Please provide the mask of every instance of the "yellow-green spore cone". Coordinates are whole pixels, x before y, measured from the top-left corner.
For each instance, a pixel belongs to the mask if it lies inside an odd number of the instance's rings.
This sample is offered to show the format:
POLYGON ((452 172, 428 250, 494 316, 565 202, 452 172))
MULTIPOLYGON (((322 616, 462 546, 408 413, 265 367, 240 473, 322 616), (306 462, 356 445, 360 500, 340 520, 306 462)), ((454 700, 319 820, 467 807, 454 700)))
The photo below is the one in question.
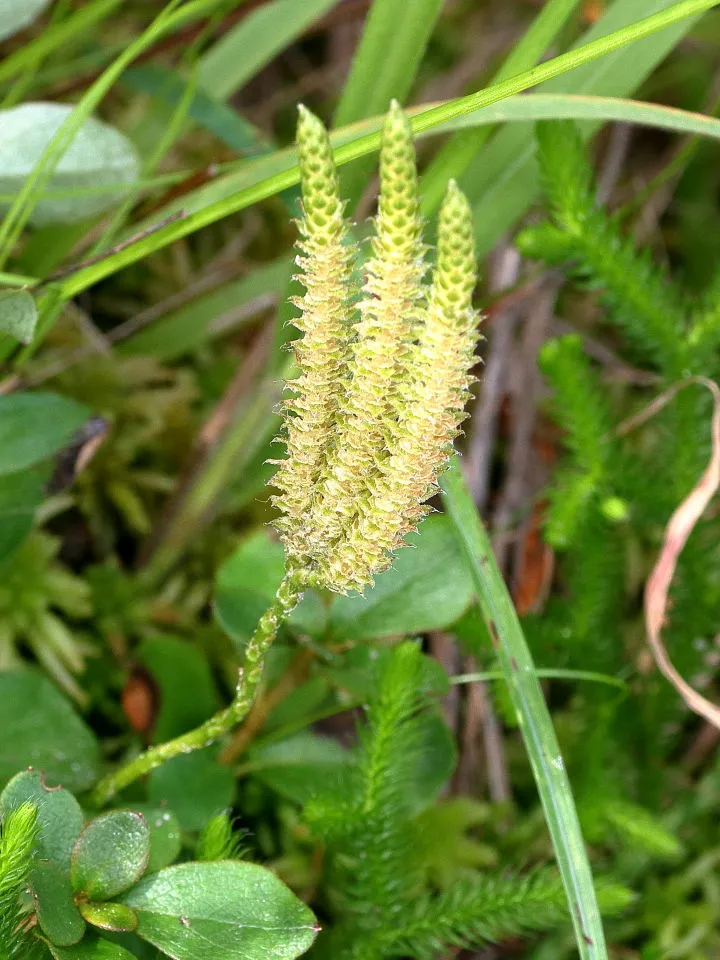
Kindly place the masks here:
POLYGON ((468 202, 455 183, 451 181, 439 217, 437 263, 422 321, 417 328, 417 338, 405 354, 394 397, 395 415, 388 423, 388 455, 380 461, 379 475, 369 477, 365 497, 366 508, 360 511, 343 540, 331 551, 322 569, 326 587, 342 592, 351 589, 361 590, 389 563, 391 552, 402 545, 404 536, 413 530, 426 511, 425 502, 435 492, 437 476, 448 458, 462 421, 469 392, 477 332, 471 299, 477 276, 471 212, 468 202))
POLYGON ((371 255, 366 265, 366 276, 349 366, 349 388, 341 406, 337 445, 329 463, 318 508, 320 535, 327 545, 345 534, 358 512, 373 507, 366 502, 368 482, 380 473, 379 460, 386 456, 388 421, 394 414, 394 391, 420 315, 424 293, 422 282, 425 269, 415 153, 410 125, 397 102, 393 102, 384 124, 380 157, 380 195, 371 255))
POLYGON ((274 500, 281 512, 277 525, 290 559, 299 562, 314 547, 313 503, 316 498, 318 481, 326 470, 328 452, 331 447, 341 399, 346 389, 350 331, 353 313, 351 303, 351 275, 355 249, 349 241, 349 226, 344 217, 337 173, 328 136, 323 124, 305 108, 300 107, 297 132, 303 203, 298 257, 299 277, 306 293, 295 301, 301 316, 293 321, 304 336, 294 344, 300 375, 289 384, 294 396, 285 402, 285 443, 288 457, 280 462, 272 484, 280 491, 274 500))

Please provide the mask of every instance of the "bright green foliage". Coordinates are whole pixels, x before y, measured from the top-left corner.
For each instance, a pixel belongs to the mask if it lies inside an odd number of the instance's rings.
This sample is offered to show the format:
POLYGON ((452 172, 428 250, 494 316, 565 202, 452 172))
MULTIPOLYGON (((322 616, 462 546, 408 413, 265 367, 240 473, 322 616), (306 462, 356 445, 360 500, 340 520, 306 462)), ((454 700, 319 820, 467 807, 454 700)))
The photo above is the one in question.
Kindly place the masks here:
POLYGON ((86 583, 56 561, 60 541, 43 533, 37 532, 31 536, 7 562, 0 578, 0 670, 21 664, 16 648, 19 643, 26 643, 44 668, 57 684, 81 704, 86 702, 86 695, 74 676, 84 671, 86 655, 91 652, 88 645, 74 636, 58 612, 74 617, 86 617, 90 614, 89 589, 86 583))
POLYGON ((137 882, 145 871, 149 860, 150 846, 150 831, 143 816, 131 811, 113 811, 97 817, 88 824, 78 838, 73 848, 70 873, 73 889, 91 900, 110 900, 126 890, 137 882))
POLYGON ((139 935, 177 960, 203 960, 214 955, 231 960, 264 960, 269 956, 282 960, 292 960, 306 951, 314 940, 318 930, 313 915, 276 876, 261 866, 237 861, 178 864, 146 878, 122 899, 137 914, 139 935))
POLYGON ((67 874, 51 863, 38 862, 31 873, 30 883, 36 908, 37 922, 45 936, 53 943, 63 946, 73 945, 81 940, 85 931, 85 922, 73 899, 73 891, 67 874))
POLYGON ((21 898, 27 887, 33 860, 37 826, 36 809, 30 804, 24 804, 4 815, 0 830, 0 960, 21 960, 23 953, 23 938, 18 929, 23 919, 24 913, 21 903, 21 898))
MULTIPOLYGON (((579 337, 566 337, 545 345, 540 362, 552 390, 551 407, 563 430, 567 454, 550 487, 547 538, 564 553, 558 576, 568 600, 551 600, 537 638, 541 649, 549 640, 568 664, 617 674, 640 655, 643 633, 627 616, 639 607, 639 589, 656 557, 661 529, 703 471, 709 455, 710 400, 699 387, 687 387, 651 422, 622 437, 615 436, 616 405, 627 396, 601 382, 583 353, 579 337)), ((717 285, 713 285, 692 313, 685 292, 670 284, 597 205, 577 132, 568 124, 547 124, 538 129, 541 163, 553 221, 549 244, 542 246, 547 227, 525 234, 537 254, 555 265, 563 256, 579 264, 580 275, 605 298, 608 321, 624 329, 638 356, 654 364, 671 384, 687 371, 709 377, 717 376, 717 285)), ((578 802, 588 841, 614 851, 621 868, 638 883, 653 885, 652 866, 656 860, 675 861, 688 855, 675 830, 680 819, 665 816, 666 769, 660 764, 676 751, 682 705, 673 689, 653 671, 637 673, 634 683, 637 701, 612 704, 590 689, 571 706, 570 717, 584 731, 569 758, 578 788, 578 802)), ((703 652, 715 632, 720 595, 715 572, 720 559, 717 518, 711 514, 699 524, 682 553, 673 583, 671 605, 663 636, 678 670, 690 679, 708 664, 703 652)), ((648 922, 659 956, 677 945, 692 924, 692 907, 672 930, 659 917, 670 901, 648 922)), ((702 908, 694 916, 703 945, 712 943, 702 908)), ((648 397, 631 398, 631 404, 644 405, 648 397)))
POLYGON ((638 253, 629 239, 623 237, 617 224, 596 205, 591 183, 591 172, 577 127, 569 120, 538 123, 537 131, 542 178, 554 222, 564 232, 568 245, 568 252, 577 262, 579 275, 592 286, 601 289, 609 308, 609 319, 623 328, 641 356, 650 359, 666 374, 676 377, 683 368, 684 354, 685 318, 680 298, 648 256, 638 253))
POLYGON ((0 782, 5 782, 16 775, 18 768, 31 766, 38 770, 44 770, 52 783, 60 782, 77 791, 87 790, 97 779, 101 769, 101 751, 96 737, 67 700, 48 680, 36 671, 23 669, 0 673, 0 729, 4 732, 0 742, 0 782), (32 713, 17 710, 17 703, 34 704, 32 713), (38 727, 43 730, 43 737, 37 735, 38 727))
POLYGON ((213 861, 231 859, 242 859, 247 852, 243 832, 233 832, 233 825, 229 816, 225 813, 220 813, 211 819, 201 831, 196 850, 196 858, 200 861, 213 861))
MULTIPOLYGON (((62 788, 46 788, 41 774, 28 771, 17 775, 0 795, 0 960, 46 960, 48 953, 63 960, 113 960, 132 956, 101 936, 98 940, 92 930, 114 933, 134 932, 178 960, 206 960, 208 946, 229 960, 263 960, 269 953, 283 960, 292 960, 309 948, 318 930, 312 913, 278 878, 262 867, 230 860, 209 863, 191 862, 158 868, 158 859, 148 873, 151 834, 144 817, 132 811, 113 811, 90 820, 81 833, 83 815, 75 798, 62 788)), ((239 853, 226 815, 211 822, 202 842, 215 859, 239 853)), ((168 860, 180 854, 179 841, 168 860)), ((165 835, 163 855, 170 850, 165 835)))
POLYGON ((470 869, 470 863, 439 892, 431 886, 429 866, 436 858, 425 838, 433 808, 417 812, 413 775, 414 764, 425 749, 424 720, 430 710, 428 665, 415 644, 405 642, 380 658, 365 724, 360 728, 357 758, 348 780, 341 780, 334 790, 319 793, 306 807, 306 817, 313 831, 326 840, 330 857, 327 892, 337 923, 317 945, 317 956, 342 960, 380 960, 397 957, 441 958, 452 948, 498 940, 512 934, 556 925, 567 917, 562 885, 554 875, 540 873, 526 877, 480 874, 470 869))
POLYGON ((29 803, 33 806, 36 812, 35 844, 38 858, 55 865, 64 872, 68 871, 72 849, 83 827, 84 817, 81 807, 73 795, 65 789, 51 786, 46 782, 44 774, 34 770, 25 770, 13 777, 0 794, 0 816, 5 817, 15 810, 29 803))
POLYGON ((564 442, 571 453, 572 467, 566 467, 561 479, 551 491, 551 505, 547 522, 549 542, 554 546, 562 548, 575 541, 578 527, 593 509, 597 509, 597 498, 607 484, 608 460, 616 453, 611 436, 611 418, 599 385, 589 362, 583 351, 580 337, 571 335, 558 340, 547 341, 540 355, 541 367, 553 388, 553 409, 558 420, 565 429, 564 442))

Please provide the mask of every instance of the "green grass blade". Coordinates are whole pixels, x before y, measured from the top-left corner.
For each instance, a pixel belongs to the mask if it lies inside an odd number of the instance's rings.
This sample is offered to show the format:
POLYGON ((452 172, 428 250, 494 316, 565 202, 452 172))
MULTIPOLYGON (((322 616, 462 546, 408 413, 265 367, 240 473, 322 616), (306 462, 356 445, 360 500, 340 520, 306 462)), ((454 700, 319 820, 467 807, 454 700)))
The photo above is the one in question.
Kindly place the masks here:
MULTIPOLYGON (((720 139, 720 120, 712 116, 657 104, 620 98, 562 94, 527 94, 510 98, 461 116, 419 133, 417 139, 449 132, 499 124, 531 122, 547 119, 571 119, 596 125, 614 121, 651 127, 671 132, 720 139)), ((219 166, 228 172, 207 185, 166 206, 146 221, 132 227, 134 233, 181 209, 189 214, 281 173, 295 171, 297 155, 293 148, 286 149, 266 152, 266 158, 253 163, 233 162, 219 166)), ((49 190, 43 196, 56 199, 126 193, 135 197, 173 186, 192 176, 195 171, 189 169, 151 177, 144 177, 133 184, 106 184, 96 187, 49 190)), ((376 117, 332 132, 331 139, 335 150, 381 129, 383 117, 376 117)), ((406 110, 411 118, 430 106, 425 104, 406 110)), ((0 203, 10 203, 13 198, 13 194, 0 194, 0 203)))
POLYGON ((93 112, 128 65, 144 50, 167 32, 205 13, 216 4, 218 0, 193 0, 182 5, 176 0, 172 0, 149 26, 103 73, 90 87, 48 145, 34 169, 23 185, 0 228, 0 267, 5 263, 22 231, 37 200, 47 185, 53 171, 68 148, 82 125, 93 112))
POLYGON ((430 36, 443 5, 442 0, 416 0, 411 5, 405 0, 375 0, 367 18, 365 28, 336 112, 335 125, 342 126, 386 111, 392 98, 403 101, 410 90, 430 36), (388 38, 392 38, 392 50, 388 49, 388 38))
MULTIPOLYGON (((628 96, 636 89, 692 27, 699 10, 692 12, 687 20, 672 19, 682 6, 673 0, 615 0, 606 13, 582 38, 581 43, 594 43, 620 29, 633 29, 636 20, 648 14, 672 18, 668 28, 629 47, 617 48, 605 57, 581 66, 568 76, 551 78, 538 89, 537 93, 600 94, 607 96, 628 96)), ((473 204, 477 246, 480 256, 488 251, 506 231, 511 228, 539 196, 539 181, 535 155, 534 130, 529 126, 525 129, 501 130, 473 161, 460 181, 473 204)), ((584 136, 589 136, 595 128, 583 127, 584 136)))
POLYGON ((441 481, 444 502, 464 551, 474 579, 482 611, 491 637, 496 645, 500 664, 507 683, 531 764, 567 897, 581 960, 607 960, 605 940, 589 862, 586 853, 572 793, 550 716, 523 631, 493 553, 488 536, 481 522, 455 458, 441 481))
MULTIPOLYGON (((529 28, 512 50, 497 73, 493 77, 493 83, 498 83, 532 67, 538 61, 566 24, 581 0, 548 0, 529 28)), ((459 179, 490 136, 492 130, 486 128, 460 133, 451 138, 443 146, 426 170, 422 179, 423 211, 427 217, 439 207, 447 182, 452 178, 459 179)))
POLYGON ((256 9, 229 31, 200 59, 198 66, 198 85, 215 99, 221 101, 226 100, 262 69, 266 64, 298 38, 311 24, 335 5, 338 0, 303 0, 302 4, 295 0, 275 0, 256 9))
MULTIPOLYGON (((556 679, 560 680, 589 682, 613 687, 627 693, 629 688, 625 681, 616 677, 594 671, 588 671, 559 668, 537 668, 534 675, 539 679, 556 679)), ((506 676, 503 671, 495 670, 486 671, 455 675, 450 677, 450 683, 454 685, 478 682, 485 682, 495 680, 505 680, 506 676)))
MULTIPOLYGON (((195 202, 195 208, 183 219, 128 248, 110 256, 101 263, 77 272, 63 286, 63 295, 72 296, 103 278, 184 236, 296 184, 300 176, 289 149, 247 164, 229 181, 213 183, 213 191, 227 191, 224 196, 205 202, 196 198, 208 196, 200 191, 183 199, 182 208, 187 211, 195 202)), ((579 49, 563 55, 515 77, 471 95, 414 112, 412 118, 414 133, 421 135, 495 103, 551 77, 557 76, 673 24, 684 17, 695 15, 718 5, 720 0, 685 0, 670 11, 665 11, 579 49)), ((335 152, 336 163, 342 164, 378 150, 380 139, 378 130, 357 136, 358 131, 342 130, 341 134, 348 138, 335 152)), ((708 118, 707 132, 713 129, 708 118)), ((162 213, 173 212, 171 207, 162 213)))
MULTIPOLYGON (((335 115, 335 126, 342 126, 386 112, 392 98, 404 102, 410 91, 429 40, 443 5, 442 0, 414 0, 411 4, 404 0, 374 0, 335 115), (387 49, 391 37, 392 50, 387 49)), ((343 175, 343 193, 352 208, 359 198, 372 169, 371 163, 356 162, 343 175)))
POLYGON ((69 41, 85 35, 122 3, 122 0, 95 0, 95 2, 82 7, 71 16, 47 28, 34 39, 5 58, 0 65, 0 84, 5 83, 12 77, 22 74, 38 62, 57 50, 69 41))

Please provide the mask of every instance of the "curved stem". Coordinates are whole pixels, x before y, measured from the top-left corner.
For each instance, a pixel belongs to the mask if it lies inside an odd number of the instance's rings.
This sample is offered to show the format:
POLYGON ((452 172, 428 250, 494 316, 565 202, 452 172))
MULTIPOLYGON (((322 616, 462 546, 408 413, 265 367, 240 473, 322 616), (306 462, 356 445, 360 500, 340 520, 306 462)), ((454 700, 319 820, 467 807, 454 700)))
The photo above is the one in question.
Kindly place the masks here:
POLYGON ((220 711, 200 726, 170 741, 152 747, 101 780, 94 789, 91 799, 93 804, 99 807, 104 806, 113 796, 133 782, 175 757, 207 746, 229 731, 247 716, 254 701, 263 673, 265 657, 280 628, 301 598, 303 583, 301 572, 295 570, 287 572, 277 591, 274 601, 260 619, 248 644, 243 668, 241 669, 234 699, 228 707, 220 711))

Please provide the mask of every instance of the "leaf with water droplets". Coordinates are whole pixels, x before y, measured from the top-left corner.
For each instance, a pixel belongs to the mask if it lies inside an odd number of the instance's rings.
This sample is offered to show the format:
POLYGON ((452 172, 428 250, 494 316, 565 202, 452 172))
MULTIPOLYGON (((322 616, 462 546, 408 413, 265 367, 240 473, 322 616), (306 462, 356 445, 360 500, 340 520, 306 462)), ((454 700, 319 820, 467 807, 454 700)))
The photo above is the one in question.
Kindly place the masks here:
POLYGON ((89 823, 78 838, 72 851, 71 866, 71 881, 74 890, 87 895, 90 899, 107 900, 125 891, 139 880, 147 866, 150 850, 150 831, 144 818, 140 813, 129 811, 114 811, 98 817, 89 823))
POLYGON ((133 909, 139 918, 137 934, 177 960, 205 960, 209 957, 221 957, 225 960, 265 960, 270 956, 277 960, 293 960, 310 948, 318 929, 313 914, 273 873, 257 865, 239 860, 179 864, 148 877, 123 897, 123 902, 133 909))

